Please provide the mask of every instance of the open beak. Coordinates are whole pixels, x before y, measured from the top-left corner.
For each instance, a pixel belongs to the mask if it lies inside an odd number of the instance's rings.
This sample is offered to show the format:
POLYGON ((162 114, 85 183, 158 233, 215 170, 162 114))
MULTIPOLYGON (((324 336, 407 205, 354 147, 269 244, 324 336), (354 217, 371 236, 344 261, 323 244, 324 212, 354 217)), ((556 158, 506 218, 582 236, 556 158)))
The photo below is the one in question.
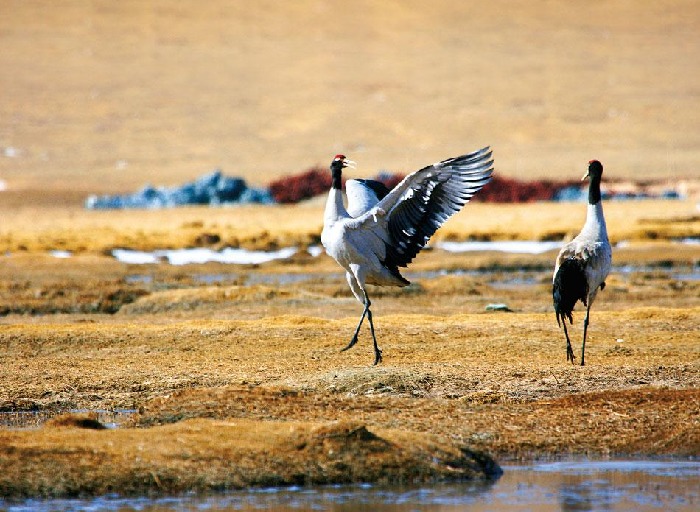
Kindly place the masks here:
POLYGON ((353 169, 355 169, 357 164, 353 161, 348 159, 344 159, 346 160, 343 160, 343 167, 349 167, 353 169))

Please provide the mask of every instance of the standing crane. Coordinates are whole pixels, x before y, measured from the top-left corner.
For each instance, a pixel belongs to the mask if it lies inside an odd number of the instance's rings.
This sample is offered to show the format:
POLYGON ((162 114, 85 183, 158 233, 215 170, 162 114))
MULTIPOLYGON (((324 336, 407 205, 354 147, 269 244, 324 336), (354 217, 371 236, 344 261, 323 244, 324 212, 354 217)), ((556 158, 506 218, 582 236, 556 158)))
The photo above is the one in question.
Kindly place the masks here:
POLYGON ((608 239, 606 224, 603 212, 600 187, 603 170, 602 164, 595 159, 589 162, 588 172, 582 179, 589 179, 588 203, 586 221, 581 231, 574 239, 563 246, 556 260, 553 278, 553 301, 558 324, 563 327, 567 343, 567 360, 576 363, 566 325, 566 320, 573 324, 572 312, 576 303, 580 300, 587 308, 583 326, 583 340, 581 350, 581 367, 585 362, 585 347, 591 307, 599 289, 604 289, 606 279, 611 268, 612 256, 612 249, 608 239))
POLYGON ((342 155, 336 155, 331 164, 332 184, 324 212, 324 226, 321 239, 327 253, 345 269, 348 283, 354 295, 364 306, 360 320, 350 341, 342 351, 348 350, 356 344, 363 321, 367 316, 374 344, 375 365, 382 361, 382 353, 377 343, 366 284, 403 287, 411 283, 400 274, 399 267, 406 267, 445 221, 463 207, 475 193, 490 181, 493 170, 492 152, 488 146, 478 151, 432 164, 409 175, 391 190, 374 180, 348 180, 346 184, 348 207, 344 207, 341 176, 345 167, 355 168, 355 163, 342 155))

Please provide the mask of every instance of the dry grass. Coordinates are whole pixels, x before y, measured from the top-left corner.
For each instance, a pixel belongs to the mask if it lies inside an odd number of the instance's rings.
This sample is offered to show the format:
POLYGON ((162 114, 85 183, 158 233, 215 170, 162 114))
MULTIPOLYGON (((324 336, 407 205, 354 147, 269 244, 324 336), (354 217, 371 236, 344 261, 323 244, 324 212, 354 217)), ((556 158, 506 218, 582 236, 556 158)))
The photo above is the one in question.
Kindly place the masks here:
MULTIPOLYGON (((353 352, 338 353, 356 322, 345 299, 305 299, 335 319, 296 315, 272 316, 248 320, 177 320, 163 313, 24 319, 9 317, 3 330, 3 387, 0 405, 6 411, 133 408, 139 410, 131 428, 102 432, 75 430, 86 425, 84 418, 60 417, 41 431, 0 431, 0 488, 5 496, 65 496, 108 493, 166 493, 233 488, 244 486, 366 481, 401 482, 473 477, 492 464, 481 450, 506 460, 568 456, 651 455, 697 456, 700 452, 700 367, 699 330, 700 306, 684 309, 650 307, 595 312, 588 349, 588 367, 566 365, 562 338, 550 313, 397 314, 387 312, 417 301, 424 310, 436 296, 417 296, 377 299, 377 323, 386 363, 370 368, 371 352, 366 332, 353 352)), ((280 294, 265 300, 302 311, 310 306, 280 294)), ((231 316, 237 315, 240 304, 234 299, 219 306, 231 316)), ((693 299, 677 296, 676 305, 699 300, 697 289, 693 299)), ((212 311, 203 301, 190 314, 212 311)))
POLYGON ((326 165, 338 151, 357 159, 364 176, 385 168, 404 172, 490 143, 496 150, 497 172, 519 177, 579 177, 590 158, 603 160, 611 177, 664 178, 699 175, 698 69, 695 49, 700 46, 697 3, 689 0, 665 0, 641 9, 635 3, 616 1, 592 4, 562 0, 514 5, 507 0, 480 3, 445 0, 382 3, 304 0, 288 4, 273 2, 179 2, 175 7, 169 0, 105 2, 64 1, 58 4, 35 1, 6 0, 1 18, 0 91, 0 175, 13 189, 57 189, 91 191, 133 190, 146 182, 176 185, 219 166, 256 184, 318 164, 326 165), (16 148, 17 156, 3 156, 5 147, 16 148))
MULTIPOLYGON (((20 412, 56 417, 40 430, 0 430, 0 490, 6 496, 99 494, 104 492, 163 493, 274 484, 367 481, 404 481, 472 477, 491 464, 487 452, 501 460, 567 456, 650 455, 693 456, 700 454, 700 337, 700 283, 677 276, 697 268, 698 248, 662 240, 697 225, 687 202, 606 204, 611 229, 630 236, 652 225, 661 241, 648 234, 615 251, 615 264, 656 268, 612 274, 594 306, 585 368, 566 364, 562 332, 557 328, 551 305, 551 267, 555 255, 451 254, 436 250, 423 251, 407 275, 415 283, 404 289, 372 289, 373 311, 385 363, 373 368, 369 334, 363 329, 358 346, 341 354, 361 312, 336 264, 327 257, 296 256, 293 260, 257 266, 206 265, 123 265, 100 252, 131 235, 137 248, 176 244, 189 224, 191 235, 220 228, 234 212, 243 212, 253 228, 245 236, 262 236, 256 230, 268 225, 266 239, 277 247, 312 232, 320 214, 318 206, 98 214, 36 206, 34 223, 12 210, 5 210, 14 223, 5 233, 24 237, 28 248, 3 256, 0 272, 0 410, 13 425, 20 412), (139 410, 121 430, 95 431, 95 418, 62 415, 71 409, 111 410, 139 410), (58 260, 41 252, 59 237, 79 255, 58 260), (484 311, 487 304, 505 302, 514 313, 484 311), (428 273, 445 269, 454 271, 446 275, 428 273)), ((581 204, 570 215, 566 205, 488 206, 473 204, 440 234, 445 238, 533 238, 532 218, 549 231, 570 232, 581 220, 581 204)), ((577 341, 581 335, 581 312, 570 332, 577 341)))
MULTIPOLYGON (((226 208, 180 208, 176 210, 132 211, 86 211, 76 206, 6 202, 0 193, 0 212, 4 220, 0 230, 0 252, 34 252, 58 249, 99 254, 108 253, 113 247, 146 250, 200 246, 206 234, 218 235, 220 241, 211 247, 218 248, 227 246, 269 250, 293 245, 303 247, 320 243, 320 233, 322 229, 323 200, 296 206, 242 206, 226 208)), ((434 240, 563 240, 577 233, 585 219, 585 206, 581 204, 561 203, 515 204, 489 204, 471 203, 436 233, 434 240)), ((631 201, 627 202, 607 202, 604 207, 613 243, 624 240, 664 240, 694 236, 700 232, 700 217, 693 201, 631 201)))
MULTIPOLYGON (((160 315, 43 319, 3 325, 3 368, 5 384, 0 399, 5 408, 42 409, 142 407, 148 399, 195 387, 212 387, 238 384, 281 385, 294 389, 355 395, 380 394, 457 399, 485 389, 498 394, 498 401, 522 402, 642 384, 674 388, 698 385, 697 289, 690 309, 640 308, 609 312, 602 308, 594 313, 588 353, 590 368, 578 369, 564 364, 562 335, 549 313, 484 313, 425 315, 393 312, 410 301, 405 309, 425 309, 434 300, 429 296, 376 299, 377 330, 385 355, 385 365, 369 369, 371 345, 364 332, 359 346, 350 352, 340 353, 354 326, 358 307, 345 299, 309 299, 327 318, 298 315, 268 316, 246 320, 186 320, 160 315)), ((225 306, 229 316, 236 316, 236 302, 225 306)), ((581 335, 579 325, 572 329, 576 338, 581 335)), ((294 302, 280 301, 288 310, 294 302)), ((310 306, 301 302, 300 312, 310 306)))

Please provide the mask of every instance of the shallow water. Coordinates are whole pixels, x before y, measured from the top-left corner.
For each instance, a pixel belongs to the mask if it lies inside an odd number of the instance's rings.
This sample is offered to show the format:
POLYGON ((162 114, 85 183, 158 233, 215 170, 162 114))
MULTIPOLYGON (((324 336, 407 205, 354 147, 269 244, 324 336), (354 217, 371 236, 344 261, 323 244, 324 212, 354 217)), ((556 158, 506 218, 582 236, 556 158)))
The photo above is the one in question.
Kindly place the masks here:
POLYGON ((504 475, 495 482, 481 482, 414 487, 378 487, 369 485, 279 488, 201 496, 194 495, 159 499, 104 497, 87 500, 32 500, 11 504, 0 502, 0 509, 14 512, 35 511, 146 511, 151 512, 176 511, 237 511, 266 510, 289 511, 307 510, 352 512, 367 511, 390 511, 394 512, 464 510, 477 512, 494 511, 516 512, 533 511, 541 512, 556 511, 695 511, 700 510, 700 461, 569 461, 518 466, 504 466, 504 475))
MULTIPOLYGON (((495 288, 506 289, 537 285, 544 279, 549 279, 551 275, 551 270, 521 270, 499 269, 457 270, 446 270, 419 271, 406 270, 401 273, 410 281, 420 281, 448 275, 482 277, 486 276, 490 278, 489 285, 495 288)), ((671 273, 667 267, 655 266, 642 266, 625 265, 614 266, 611 272, 623 276, 627 276, 637 273, 648 273, 662 271, 668 272, 668 277, 680 281, 700 281, 700 266, 678 266, 671 273)), ((309 273, 283 273, 251 273, 245 276, 244 281, 247 286, 261 284, 268 285, 287 285, 298 284, 319 278, 319 274, 309 273)), ((232 272, 222 273, 192 274, 193 280, 206 285, 223 285, 241 282, 242 274, 232 272)), ((126 277, 126 283, 147 285, 153 283, 153 276, 146 274, 133 274, 126 277)), ((340 279, 340 274, 333 274, 328 279, 340 279)))
MULTIPOLYGON (((217 251, 208 248, 198 247, 169 250, 160 250, 149 252, 126 249, 116 249, 112 251, 112 256, 119 261, 129 264, 153 264, 165 262, 175 265, 195 264, 199 263, 216 262, 231 264, 260 264, 279 259, 289 259, 297 253, 298 249, 294 247, 288 247, 275 251, 252 251, 235 248, 227 248, 217 251)), ((435 247, 452 253, 491 251, 518 254, 540 254, 550 251, 558 250, 563 245, 563 241, 530 241, 512 240, 510 241, 472 241, 458 242, 444 241, 436 243, 435 247)), ((700 244, 700 238, 692 237, 672 241, 677 244, 694 246, 700 244)), ((58 259, 70 258, 73 254, 69 251, 61 250, 52 250, 48 253, 58 259)), ((306 249, 313 258, 322 254, 325 250, 320 246, 311 246, 306 249)), ((617 243, 616 248, 624 248, 630 244, 625 241, 617 243)))
POLYGON ((0 428, 21 430, 39 428, 48 420, 62 413, 70 413, 75 414, 90 413, 95 414, 98 421, 108 428, 118 428, 131 419, 139 412, 135 409, 115 409, 111 410, 95 409, 71 409, 63 411, 4 411, 0 412, 0 428))

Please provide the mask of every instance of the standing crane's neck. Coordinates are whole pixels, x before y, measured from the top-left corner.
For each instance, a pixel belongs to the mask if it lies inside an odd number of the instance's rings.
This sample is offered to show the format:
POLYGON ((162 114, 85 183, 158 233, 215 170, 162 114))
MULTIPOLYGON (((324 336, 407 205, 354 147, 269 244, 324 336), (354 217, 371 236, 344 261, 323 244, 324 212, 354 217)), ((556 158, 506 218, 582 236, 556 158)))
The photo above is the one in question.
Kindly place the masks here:
POLYGON ((601 202, 601 191, 600 187, 601 183, 601 176, 592 176, 588 179, 590 179, 588 195, 588 201, 589 205, 594 205, 601 202))
POLYGON ((601 192, 600 188, 601 180, 601 176, 591 176, 590 179, 588 199, 588 204, 586 221, 583 230, 591 233, 599 239, 607 239, 607 231, 606 224, 603 212, 601 192))

